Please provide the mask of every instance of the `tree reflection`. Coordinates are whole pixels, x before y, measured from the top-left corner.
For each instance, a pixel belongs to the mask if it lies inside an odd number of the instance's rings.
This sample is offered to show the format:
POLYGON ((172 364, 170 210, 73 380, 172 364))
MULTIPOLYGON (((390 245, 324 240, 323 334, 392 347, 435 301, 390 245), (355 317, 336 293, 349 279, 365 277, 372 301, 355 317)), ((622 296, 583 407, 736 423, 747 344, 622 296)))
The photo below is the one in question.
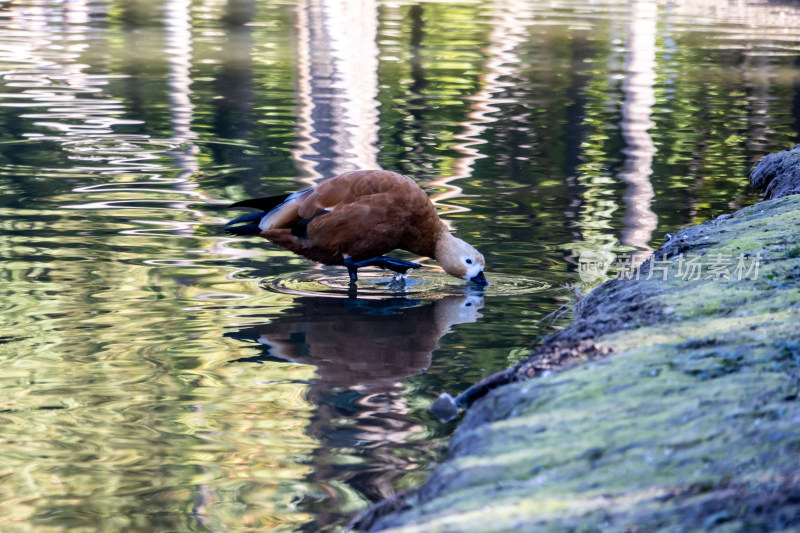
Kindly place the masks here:
POLYGON ((297 73, 299 88, 298 126, 300 139, 294 152, 295 162, 308 183, 346 171, 361 168, 377 168, 377 98, 378 90, 377 3, 373 0, 302 0, 297 3, 297 45, 298 53, 297 73))
POLYGON ((650 207, 655 195, 651 180, 653 158, 657 150, 648 130, 655 126, 650 117, 655 102, 656 58, 656 26, 657 8, 654 1, 635 0, 630 3, 631 15, 627 28, 625 71, 626 75, 622 89, 625 97, 621 110, 622 118, 620 125, 627 147, 622 151, 626 154, 625 170, 617 176, 627 185, 623 197, 626 206, 621 239, 623 244, 635 247, 634 263, 638 264, 644 261, 649 254, 652 236, 657 227, 657 217, 650 207))

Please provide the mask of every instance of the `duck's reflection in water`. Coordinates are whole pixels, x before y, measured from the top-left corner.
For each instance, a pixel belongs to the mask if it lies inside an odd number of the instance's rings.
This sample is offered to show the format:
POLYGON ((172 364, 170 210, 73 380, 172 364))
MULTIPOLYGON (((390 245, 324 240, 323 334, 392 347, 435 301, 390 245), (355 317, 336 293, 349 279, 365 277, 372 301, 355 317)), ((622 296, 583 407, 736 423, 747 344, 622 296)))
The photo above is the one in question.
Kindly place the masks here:
MULTIPOLYGON (((424 372, 431 364, 433 352, 439 348, 439 341, 454 325, 478 321, 484 302, 480 294, 458 294, 425 301, 400 298, 382 299, 303 297, 296 300, 296 306, 270 323, 244 329, 230 335, 238 339, 256 341, 264 347, 260 355, 236 360, 236 364, 250 362, 290 361, 317 366, 317 378, 309 384, 308 397, 318 408, 307 431, 321 443, 314 457, 314 478, 308 481, 328 496, 315 502, 305 501, 300 506, 311 506, 317 514, 336 509, 343 482, 372 501, 391 495, 394 480, 419 467, 429 454, 426 448, 429 444, 416 444, 407 438, 424 430, 419 421, 411 417, 402 379, 424 372)), ((329 523, 335 517, 318 516, 320 521, 329 523)))

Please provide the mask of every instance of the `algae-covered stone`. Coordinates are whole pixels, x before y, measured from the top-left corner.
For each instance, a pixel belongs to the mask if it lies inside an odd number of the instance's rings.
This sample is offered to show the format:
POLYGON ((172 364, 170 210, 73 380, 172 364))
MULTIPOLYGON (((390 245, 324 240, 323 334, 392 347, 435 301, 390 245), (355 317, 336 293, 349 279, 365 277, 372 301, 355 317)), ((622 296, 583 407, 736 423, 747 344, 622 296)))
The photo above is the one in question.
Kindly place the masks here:
POLYGON ((763 191, 766 199, 773 199, 782 197, 787 195, 800 193, 800 144, 793 148, 765 156, 750 175, 750 181, 754 188, 763 191))
POLYGON ((746 208, 727 218, 685 229, 674 236, 629 279, 615 279, 595 289, 578 307, 573 325, 545 339, 532 358, 514 369, 520 381, 495 389, 473 405, 453 438, 448 458, 414 495, 407 495, 396 511, 373 522, 370 531, 415 532, 450 531, 790 531, 800 527, 800 303, 800 254, 793 252, 800 223, 800 196, 792 195, 746 208), (686 276, 689 258, 699 265, 700 276, 686 276), (565 369, 559 372, 541 372, 556 365, 565 369))

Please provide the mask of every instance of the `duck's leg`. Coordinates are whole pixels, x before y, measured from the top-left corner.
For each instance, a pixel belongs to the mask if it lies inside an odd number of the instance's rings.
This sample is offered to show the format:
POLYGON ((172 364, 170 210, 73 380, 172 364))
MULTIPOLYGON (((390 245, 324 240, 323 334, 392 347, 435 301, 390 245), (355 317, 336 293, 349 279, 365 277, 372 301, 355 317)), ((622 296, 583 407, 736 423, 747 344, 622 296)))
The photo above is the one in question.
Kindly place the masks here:
POLYGON ((404 275, 408 270, 420 267, 420 264, 394 258, 383 256, 373 258, 356 262, 349 257, 344 260, 344 266, 347 267, 351 282, 357 281, 357 269, 362 267, 371 266, 377 266, 383 269, 387 269, 404 275))

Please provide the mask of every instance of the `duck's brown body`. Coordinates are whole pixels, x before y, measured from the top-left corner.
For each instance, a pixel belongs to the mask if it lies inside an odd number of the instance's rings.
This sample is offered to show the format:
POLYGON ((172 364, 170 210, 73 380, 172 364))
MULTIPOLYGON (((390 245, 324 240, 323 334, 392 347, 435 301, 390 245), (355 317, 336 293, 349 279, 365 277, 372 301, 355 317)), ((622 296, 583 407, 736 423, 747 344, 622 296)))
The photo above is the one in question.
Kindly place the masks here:
POLYGON ((425 193, 412 179, 393 172, 381 170, 359 170, 345 173, 324 181, 315 187, 288 195, 237 202, 230 207, 251 207, 262 209, 262 213, 241 217, 228 223, 228 231, 238 235, 258 235, 303 257, 328 265, 346 265, 352 282, 357 280, 356 269, 366 266, 379 266, 402 274, 421 265, 383 256, 396 248, 436 259, 448 274, 483 285, 488 284, 483 274, 484 257, 465 241, 452 236, 439 218, 433 205, 425 193))
POLYGON ((395 249, 403 249, 422 256, 434 257, 436 240, 442 227, 442 223, 427 195, 412 179, 393 172, 380 170, 350 171, 324 181, 315 187, 295 194, 273 211, 260 224, 262 236, 272 242, 308 259, 330 265, 342 265, 346 257, 359 261, 383 255, 395 249), (302 233, 297 230, 299 223, 306 226, 302 233))

